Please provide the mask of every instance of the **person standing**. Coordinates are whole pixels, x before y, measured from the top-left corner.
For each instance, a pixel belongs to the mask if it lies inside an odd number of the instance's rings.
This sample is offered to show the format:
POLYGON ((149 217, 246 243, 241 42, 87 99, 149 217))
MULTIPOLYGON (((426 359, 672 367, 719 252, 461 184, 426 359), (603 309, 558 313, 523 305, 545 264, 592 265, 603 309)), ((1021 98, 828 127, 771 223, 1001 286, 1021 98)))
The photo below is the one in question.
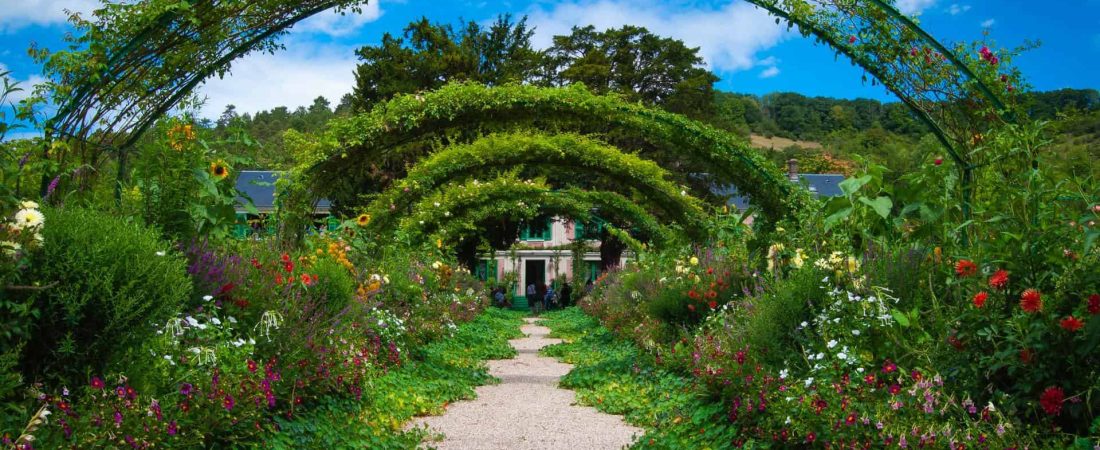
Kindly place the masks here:
POLYGON ((546 293, 544 296, 544 309, 548 311, 552 309, 554 304, 554 299, 555 293, 554 289, 552 285, 547 285, 546 293))
POLYGON ((559 296, 560 298, 560 304, 562 308, 570 306, 571 295, 572 293, 572 289, 569 282, 565 282, 561 287, 559 296))
POLYGON ((532 309, 532 312, 536 315, 539 313, 538 308, 540 301, 536 287, 536 285, 533 281, 526 287, 526 297, 528 302, 528 306, 532 309))

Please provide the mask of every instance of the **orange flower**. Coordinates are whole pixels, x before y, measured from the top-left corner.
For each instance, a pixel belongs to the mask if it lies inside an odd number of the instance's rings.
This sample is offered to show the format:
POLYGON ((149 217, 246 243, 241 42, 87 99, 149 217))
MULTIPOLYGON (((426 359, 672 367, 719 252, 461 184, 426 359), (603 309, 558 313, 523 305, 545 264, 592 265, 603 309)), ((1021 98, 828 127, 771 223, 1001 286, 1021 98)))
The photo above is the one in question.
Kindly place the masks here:
POLYGON ((219 180, 225 180, 229 175, 229 170, 224 161, 218 160, 210 163, 210 172, 211 176, 219 180))
POLYGON ((958 277, 968 277, 972 276, 976 274, 978 269, 977 265, 973 262, 969 260, 965 259, 961 259, 956 263, 955 267, 955 271, 958 277))

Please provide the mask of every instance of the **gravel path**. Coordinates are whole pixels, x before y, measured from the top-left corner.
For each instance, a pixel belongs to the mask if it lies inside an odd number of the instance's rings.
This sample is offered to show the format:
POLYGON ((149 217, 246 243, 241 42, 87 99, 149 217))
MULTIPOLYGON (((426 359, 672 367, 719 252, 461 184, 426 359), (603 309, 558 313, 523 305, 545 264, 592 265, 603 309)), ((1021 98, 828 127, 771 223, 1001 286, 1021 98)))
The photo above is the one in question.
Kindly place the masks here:
POLYGON ((620 417, 599 412, 593 408, 574 405, 574 392, 557 387, 559 378, 569 372, 572 366, 537 354, 538 349, 561 341, 546 337, 550 329, 533 324, 537 319, 527 318, 522 330, 526 337, 509 341, 519 354, 514 359, 489 361, 490 373, 502 380, 501 384, 477 387, 477 399, 451 404, 444 415, 420 418, 413 425, 418 427, 426 425, 434 433, 442 433, 445 437, 442 441, 425 444, 443 450, 542 449, 619 449, 630 444, 635 435, 641 436, 643 430, 625 424, 620 417))

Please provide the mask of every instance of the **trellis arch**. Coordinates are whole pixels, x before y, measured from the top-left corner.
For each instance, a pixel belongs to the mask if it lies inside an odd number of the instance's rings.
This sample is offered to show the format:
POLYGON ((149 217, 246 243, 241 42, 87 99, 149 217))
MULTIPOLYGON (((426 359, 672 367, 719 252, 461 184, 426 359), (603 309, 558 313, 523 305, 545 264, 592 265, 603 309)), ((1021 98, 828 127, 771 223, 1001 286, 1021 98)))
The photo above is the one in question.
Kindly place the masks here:
POLYGON ((412 209, 412 213, 401 219, 398 229, 413 239, 436 233, 445 238, 458 238, 465 234, 477 231, 480 223, 489 220, 502 218, 515 219, 530 219, 542 214, 564 216, 577 220, 590 220, 593 216, 593 210, 597 210, 600 218, 612 221, 622 228, 636 229, 642 240, 652 242, 659 246, 671 241, 684 232, 663 226, 656 218, 634 202, 617 193, 606 191, 591 191, 572 188, 555 190, 540 180, 520 180, 510 176, 503 176, 489 181, 471 180, 462 184, 450 185, 435 194, 424 198, 412 209))
POLYGON ((482 171, 534 163, 545 166, 566 167, 574 173, 593 175, 614 180, 624 188, 636 190, 665 213, 668 220, 678 223, 686 229, 702 229, 704 218, 702 203, 666 179, 667 172, 655 164, 588 137, 574 134, 547 135, 523 133, 490 135, 469 143, 452 145, 422 160, 410 169, 407 177, 397 182, 371 202, 367 209, 372 218, 367 230, 385 236, 398 225, 398 217, 417 200, 428 195, 444 183, 482 171))
MULTIPOLYGON (((353 8, 368 3, 364 0, 186 0, 181 2, 116 4, 102 10, 101 20, 82 24, 88 37, 73 38, 78 50, 56 57, 44 56, 57 111, 46 123, 47 143, 54 136, 114 149, 119 157, 119 177, 124 173, 126 152, 154 121, 185 99, 198 84, 212 75, 225 73, 233 60, 255 50, 274 50, 280 47, 275 38, 299 21, 330 8, 353 8), (90 40, 95 43, 79 49, 90 40)), ((972 182, 971 171, 977 167, 968 150, 981 145, 976 131, 992 125, 974 119, 991 116, 1005 122, 1014 119, 1004 86, 993 86, 998 69, 976 63, 947 48, 896 9, 891 0, 747 0, 821 41, 847 56, 895 94, 934 131, 964 176, 964 211, 972 182), (945 62, 934 66, 897 57, 911 50, 935 52, 945 62)), ((43 194, 46 182, 53 174, 43 174, 43 194)), ((1000 74, 1015 80, 1019 73, 1000 74)))
POLYGON ((421 156, 402 152, 407 145, 432 137, 447 137, 456 129, 476 127, 483 131, 497 131, 528 127, 586 132, 609 127, 641 139, 652 145, 681 152, 703 162, 719 176, 735 181, 739 190, 774 218, 781 216, 797 203, 791 199, 802 191, 787 181, 778 168, 740 138, 683 116, 625 101, 615 95, 597 95, 580 84, 561 88, 549 88, 517 84, 491 87, 470 83, 453 83, 431 92, 400 96, 379 105, 371 111, 351 118, 334 120, 328 137, 338 143, 316 161, 313 169, 316 177, 328 181, 350 177, 358 161, 375 161, 384 157, 414 158, 421 156))

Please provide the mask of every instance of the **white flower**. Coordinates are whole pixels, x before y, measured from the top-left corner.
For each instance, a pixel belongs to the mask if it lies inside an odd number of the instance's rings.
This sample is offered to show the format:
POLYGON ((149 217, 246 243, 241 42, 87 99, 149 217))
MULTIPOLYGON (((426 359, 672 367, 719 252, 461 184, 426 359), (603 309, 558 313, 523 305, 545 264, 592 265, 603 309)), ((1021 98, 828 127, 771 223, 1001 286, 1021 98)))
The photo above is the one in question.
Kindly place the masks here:
POLYGON ((831 340, 827 342, 827 348, 831 348, 830 349, 836 346, 837 345, 837 341, 835 340, 831 340))
POLYGON ((864 372, 864 368, 860 367, 856 369, 858 373, 862 373, 864 372))
POLYGON ((434 202, 434 206, 438 208, 439 206, 440 208, 440 203, 438 202, 434 202))
POLYGON ((820 360, 824 358, 824 353, 817 353, 813 359, 820 360))
POLYGON ((205 301, 209 301, 213 299, 214 297, 210 295, 205 295, 201 298, 205 301))
POLYGON ((859 336, 861 334, 860 330, 852 330, 851 333, 855 336, 859 336))
POLYGON ((12 227, 19 230, 26 229, 33 229, 41 226, 44 221, 44 215, 36 209, 22 209, 15 214, 12 227))
POLYGON ((19 251, 22 247, 20 243, 9 241, 0 241, 0 249, 2 249, 5 254, 9 255, 13 255, 19 251))
POLYGON ((172 356, 170 355, 164 355, 163 357, 165 360, 172 361, 172 356))
POLYGON ((33 201, 25 200, 20 203, 21 208, 26 209, 37 209, 39 208, 39 204, 33 201))
POLYGON ((804 328, 808 326, 808 323, 806 321, 802 321, 804 322, 801 322, 800 327, 804 328))
POLYGON ((227 319, 230 323, 235 324, 237 323, 237 319, 236 319, 232 316, 228 316, 227 319))
POLYGON ((185 321, 191 326, 198 326, 199 322, 194 318, 190 316, 185 316, 185 321))
POLYGON ((210 320, 214 325, 221 325, 221 321, 216 317, 212 317, 210 320))
POLYGON ((789 373, 787 369, 782 369, 779 373, 780 380, 781 379, 785 379, 788 377, 789 373))
POLYGON ((809 387, 813 382, 815 378, 811 377, 805 380, 805 386, 809 387))
POLYGON ((44 242, 44 236, 40 233, 35 233, 33 237, 34 241, 39 244, 43 244, 44 242))
POLYGON ((196 347, 192 347, 187 350, 189 351, 196 354, 202 353, 200 349, 196 347))
POLYGON ((162 257, 166 255, 166 252, 162 250, 163 251, 158 251, 154 254, 156 254, 156 256, 160 256, 162 257))
POLYGON ((843 352, 839 353, 838 353, 837 357, 840 359, 844 360, 847 359, 847 354, 843 352))
POLYGON ((255 345, 256 342, 255 341, 253 338, 249 338, 248 343, 248 344, 253 345, 255 345))

